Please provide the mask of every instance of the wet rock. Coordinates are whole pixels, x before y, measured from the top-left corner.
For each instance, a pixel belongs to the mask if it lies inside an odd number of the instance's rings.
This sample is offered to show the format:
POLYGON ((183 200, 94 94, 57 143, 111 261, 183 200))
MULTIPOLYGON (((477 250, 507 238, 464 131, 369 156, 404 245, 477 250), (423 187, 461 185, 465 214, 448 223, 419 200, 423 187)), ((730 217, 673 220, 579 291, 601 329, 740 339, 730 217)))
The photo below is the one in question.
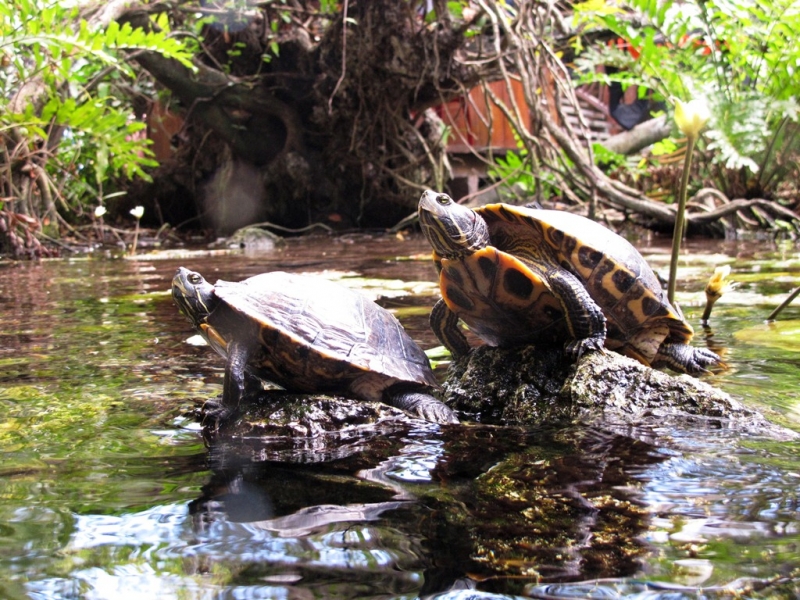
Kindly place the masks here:
POLYGON ((283 247, 287 244, 282 237, 269 231, 256 226, 248 226, 237 230, 228 238, 220 242, 218 246, 229 248, 239 248, 249 250, 265 251, 283 247))
MULTIPOLYGON (((240 415, 224 427, 226 433, 231 435, 252 436, 298 436, 309 437, 323 433, 374 425, 384 421, 393 421, 410 418, 406 413, 388 405, 377 402, 367 402, 334 396, 306 394, 295 394, 277 391, 263 394, 258 400, 242 408, 240 415)), ((214 403, 207 403, 201 410, 200 421, 205 423, 205 416, 214 410, 214 403)))
POLYGON ((445 403, 481 422, 504 425, 517 424, 530 426, 584 423, 642 424, 693 423, 716 429, 727 428, 777 439, 797 439, 797 433, 770 423, 762 414, 701 380, 687 375, 676 376, 646 367, 633 360, 614 353, 589 353, 573 364, 561 352, 530 347, 503 349, 485 346, 474 349, 468 356, 451 364, 444 388, 445 403))
POLYGON ((236 439, 236 452, 246 455, 261 455, 261 460, 299 460, 303 462, 315 462, 342 458, 354 452, 362 451, 366 440, 408 427, 418 421, 401 410, 379 402, 369 402, 321 394, 296 394, 278 390, 269 390, 260 393, 257 398, 251 397, 234 418, 220 425, 217 419, 220 407, 219 398, 199 403, 192 416, 203 426, 203 436, 207 443, 219 447, 221 443, 229 444, 236 439))

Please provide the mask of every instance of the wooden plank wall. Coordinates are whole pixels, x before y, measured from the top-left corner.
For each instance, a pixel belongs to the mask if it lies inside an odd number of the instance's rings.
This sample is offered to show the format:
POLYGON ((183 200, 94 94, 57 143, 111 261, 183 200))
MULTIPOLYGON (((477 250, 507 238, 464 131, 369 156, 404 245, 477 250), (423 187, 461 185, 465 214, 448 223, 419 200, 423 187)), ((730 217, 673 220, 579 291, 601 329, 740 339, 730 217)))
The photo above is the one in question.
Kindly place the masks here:
MULTIPOLYGON (((464 96, 437 107, 437 113, 447 126, 452 129, 448 150, 451 154, 465 154, 477 151, 481 153, 490 151, 503 153, 517 148, 513 131, 500 108, 488 96, 479 85, 464 96)), ((578 98, 585 119, 588 125, 590 140, 601 140, 609 137, 613 125, 602 100, 598 99, 596 90, 586 89, 578 98)), ((512 93, 523 119, 529 120, 530 116, 521 82, 512 79, 510 87, 503 81, 496 81, 488 84, 494 94, 508 107, 512 106, 510 99, 512 93)), ((565 113, 572 126, 578 131, 583 131, 576 113, 566 108, 565 113)), ((545 90, 545 104, 553 104, 552 95, 545 90)))

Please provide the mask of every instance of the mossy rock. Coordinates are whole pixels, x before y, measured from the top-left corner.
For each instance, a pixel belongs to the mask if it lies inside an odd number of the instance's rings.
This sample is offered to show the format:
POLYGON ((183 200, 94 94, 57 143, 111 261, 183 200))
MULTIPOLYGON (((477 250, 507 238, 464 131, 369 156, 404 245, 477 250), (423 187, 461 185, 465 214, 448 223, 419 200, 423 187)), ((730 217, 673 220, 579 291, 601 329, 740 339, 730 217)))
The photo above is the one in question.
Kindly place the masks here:
MULTIPOLYGON (((700 379, 687 375, 674 376, 648 367, 613 352, 587 354, 575 364, 555 349, 540 350, 532 346, 510 349, 483 347, 474 348, 469 355, 451 364, 443 388, 443 401, 460 413, 462 420, 494 425, 536 427, 563 427, 577 425, 693 426, 714 429, 725 429, 782 440, 798 439, 797 433, 769 422, 763 414, 700 379)), ((311 438, 333 434, 386 431, 413 425, 414 419, 402 411, 384 404, 318 394, 294 394, 275 390, 265 392, 257 400, 244 406, 236 419, 217 430, 213 416, 219 404, 212 401, 196 415, 210 438, 225 437, 284 439, 311 438)))
POLYGON ((255 251, 265 251, 286 247, 286 242, 282 237, 268 230, 255 226, 248 226, 237 230, 227 239, 223 241, 218 245, 229 248, 237 248, 255 251))
POLYGON ((475 349, 467 356, 450 364, 444 388, 444 400, 448 405, 482 423, 532 426, 604 423, 613 424, 657 425, 689 422, 716 429, 726 428, 779 439, 796 439, 797 433, 770 423, 762 414, 736 400, 726 393, 697 378, 686 375, 676 376, 650 368, 613 352, 587 354, 574 364, 557 350, 528 347, 505 349, 483 346, 475 349))
POLYGON ((314 437, 322 434, 361 429, 371 429, 385 423, 406 422, 412 418, 399 409, 377 402, 368 402, 320 394, 299 394, 272 390, 263 392, 257 399, 241 407, 238 416, 218 428, 216 418, 220 404, 220 399, 211 400, 199 407, 195 416, 205 427, 217 430, 227 436, 252 437, 314 437))

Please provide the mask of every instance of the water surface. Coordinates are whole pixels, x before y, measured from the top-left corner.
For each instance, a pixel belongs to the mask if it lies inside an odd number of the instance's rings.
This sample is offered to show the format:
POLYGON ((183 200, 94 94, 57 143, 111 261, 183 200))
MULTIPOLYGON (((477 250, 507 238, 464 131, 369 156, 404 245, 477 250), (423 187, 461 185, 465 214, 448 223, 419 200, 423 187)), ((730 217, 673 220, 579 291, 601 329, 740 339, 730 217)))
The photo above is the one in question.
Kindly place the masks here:
MULTIPOLYGON (((200 271, 208 279, 237 280, 272 269, 319 273, 359 288, 394 312, 424 349, 438 345, 427 326, 427 314, 435 299, 434 272, 424 240, 358 236, 291 240, 285 250, 257 255, 239 253, 130 260, 81 257, 32 263, 0 263, 0 596, 14 598, 134 598, 413 597, 472 586, 492 593, 534 593, 530 585, 626 577, 693 586, 717 586, 742 578, 774 581, 752 597, 790 597, 798 592, 800 455, 797 443, 744 439, 734 432, 679 429, 612 431, 533 431, 469 426, 446 432, 433 425, 401 426, 379 432, 355 431, 339 439, 301 440, 279 452, 262 440, 207 446, 190 414, 197 404, 220 393, 223 364, 208 348, 187 343, 193 333, 167 293, 177 265, 200 271)), ((680 268, 679 302, 698 333, 696 342, 720 350, 732 368, 708 380, 800 431, 799 346, 790 324, 800 320, 800 307, 791 305, 781 317, 784 329, 771 332, 762 319, 800 280, 800 252, 791 246, 718 243, 694 246, 695 256, 680 268), (699 326, 704 279, 723 261, 732 264, 739 287, 721 300, 707 332, 699 326)), ((654 265, 665 273, 666 244, 643 250, 654 265)))

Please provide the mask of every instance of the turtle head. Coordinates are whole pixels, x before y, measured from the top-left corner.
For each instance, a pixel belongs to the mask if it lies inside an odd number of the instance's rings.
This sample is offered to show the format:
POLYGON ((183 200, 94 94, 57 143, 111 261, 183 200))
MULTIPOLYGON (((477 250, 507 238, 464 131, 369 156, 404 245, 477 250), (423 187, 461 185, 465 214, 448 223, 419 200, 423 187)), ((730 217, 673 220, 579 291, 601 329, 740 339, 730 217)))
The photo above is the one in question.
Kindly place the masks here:
POLYGON ((195 327, 199 327, 213 310, 217 302, 213 286, 209 283, 198 273, 179 267, 173 279, 172 286, 173 298, 180 310, 192 323, 195 327))
POLYGON ((435 252, 444 258, 457 258, 469 255, 489 244, 488 227, 484 219, 472 210, 455 202, 446 194, 427 190, 421 196, 418 209, 419 219, 422 230, 435 252))

